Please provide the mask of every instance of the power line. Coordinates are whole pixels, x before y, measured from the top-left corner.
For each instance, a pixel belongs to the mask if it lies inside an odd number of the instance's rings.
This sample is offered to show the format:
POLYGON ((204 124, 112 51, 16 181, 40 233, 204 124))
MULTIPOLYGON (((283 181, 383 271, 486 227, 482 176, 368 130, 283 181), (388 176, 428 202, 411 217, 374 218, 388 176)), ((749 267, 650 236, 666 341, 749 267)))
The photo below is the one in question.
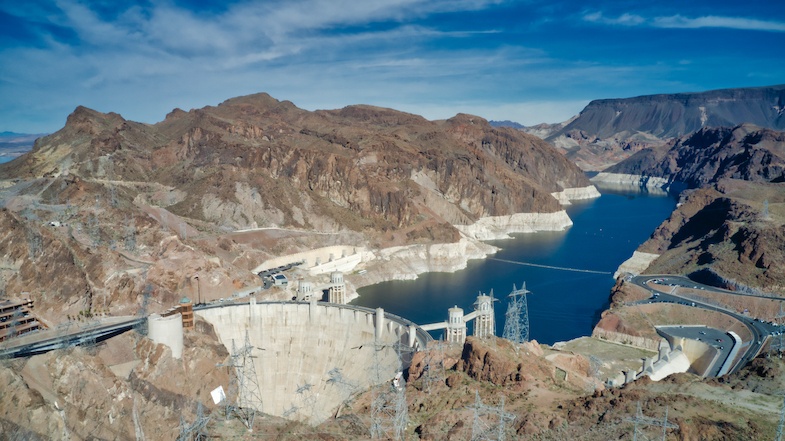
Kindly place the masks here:
POLYGON ((594 270, 565 267, 532 263, 528 262, 516 261, 491 257, 487 257, 486 259, 491 260, 514 264, 541 268, 558 270, 576 272, 596 274, 611 275, 611 272, 594 270))

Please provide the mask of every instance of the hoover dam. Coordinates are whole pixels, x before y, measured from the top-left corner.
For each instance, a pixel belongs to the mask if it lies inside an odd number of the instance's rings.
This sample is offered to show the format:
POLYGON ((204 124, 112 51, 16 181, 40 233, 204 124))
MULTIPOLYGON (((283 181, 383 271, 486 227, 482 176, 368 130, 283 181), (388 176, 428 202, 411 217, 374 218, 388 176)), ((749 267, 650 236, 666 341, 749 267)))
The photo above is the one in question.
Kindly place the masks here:
POLYGON ((256 374, 247 380, 238 400, 244 406, 251 406, 264 413, 317 424, 336 414, 342 404, 355 393, 365 390, 374 385, 392 381, 405 364, 407 351, 425 348, 430 336, 415 324, 399 317, 385 314, 383 310, 327 303, 267 302, 258 304, 252 296, 249 303, 221 305, 198 310, 196 314, 212 324, 220 340, 231 353, 237 353, 248 341, 254 372, 246 368, 246 374, 256 374), (265 392, 256 397, 254 389, 265 392))

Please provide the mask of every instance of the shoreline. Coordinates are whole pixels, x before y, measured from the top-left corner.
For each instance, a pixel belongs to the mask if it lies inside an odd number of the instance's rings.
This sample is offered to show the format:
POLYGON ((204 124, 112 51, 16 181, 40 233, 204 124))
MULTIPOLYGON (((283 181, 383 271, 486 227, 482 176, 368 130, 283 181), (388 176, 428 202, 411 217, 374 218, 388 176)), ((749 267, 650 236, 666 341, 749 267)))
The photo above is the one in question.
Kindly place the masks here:
MULTIPOLYGON (((394 247, 378 250, 366 251, 368 259, 363 259, 358 268, 366 271, 362 274, 352 274, 345 279, 347 283, 347 300, 351 301, 359 297, 358 289, 384 282, 399 280, 416 280, 420 274, 431 272, 447 272, 451 273, 465 269, 469 260, 484 259, 501 249, 484 241, 513 239, 512 234, 522 234, 546 231, 563 231, 574 224, 564 209, 556 212, 546 213, 519 213, 501 216, 485 217, 470 225, 455 225, 462 237, 458 242, 445 244, 422 244, 394 247)), ((557 193, 563 198, 555 196, 562 205, 569 205, 571 200, 581 200, 597 198, 601 196, 599 191, 592 185, 587 187, 569 188, 557 193)))
POLYGON ((596 186, 611 188, 617 188, 625 190, 631 190, 646 191, 652 193, 679 193, 688 187, 685 183, 677 181, 672 181, 666 178, 652 176, 629 174, 601 172, 589 179, 596 186))

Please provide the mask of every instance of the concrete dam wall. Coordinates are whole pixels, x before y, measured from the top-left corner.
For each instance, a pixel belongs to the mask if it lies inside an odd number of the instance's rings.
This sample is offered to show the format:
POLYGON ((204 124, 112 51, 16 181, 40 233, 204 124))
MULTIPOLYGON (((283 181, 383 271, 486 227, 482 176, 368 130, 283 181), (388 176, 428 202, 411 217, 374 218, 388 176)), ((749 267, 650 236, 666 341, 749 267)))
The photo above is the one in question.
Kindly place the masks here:
POLYGON ((218 336, 229 352, 244 345, 247 333, 252 349, 251 354, 262 403, 241 396, 241 402, 268 414, 316 424, 334 415, 340 405, 354 394, 367 389, 372 385, 390 382, 402 367, 396 346, 424 347, 430 337, 413 324, 395 316, 386 316, 383 311, 335 304, 281 302, 257 303, 252 298, 250 303, 199 310, 194 312, 213 325, 218 336))

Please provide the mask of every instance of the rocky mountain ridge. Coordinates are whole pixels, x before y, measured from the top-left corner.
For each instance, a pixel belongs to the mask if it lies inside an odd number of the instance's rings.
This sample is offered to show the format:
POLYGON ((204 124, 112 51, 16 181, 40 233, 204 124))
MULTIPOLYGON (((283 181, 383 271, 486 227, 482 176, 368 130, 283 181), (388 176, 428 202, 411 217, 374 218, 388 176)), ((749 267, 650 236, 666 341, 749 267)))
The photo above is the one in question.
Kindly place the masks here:
MULTIPOLYGON (((146 289, 163 308, 186 293, 197 296, 194 275, 201 274, 199 285, 216 298, 260 283, 250 270, 272 256, 336 244, 382 249, 397 246, 452 244, 466 250, 460 226, 468 227, 484 219, 513 219, 519 213, 564 213, 561 204, 566 189, 592 187, 581 171, 543 141, 514 130, 493 128, 483 118, 460 114, 448 120, 432 122, 416 115, 365 105, 351 106, 337 110, 309 112, 264 94, 229 99, 217 106, 188 111, 174 109, 164 121, 151 125, 125 120, 122 116, 79 107, 68 118, 64 129, 38 140, 30 153, 0 167, 0 221, 3 225, 1 289, 15 297, 24 292, 38 302, 46 319, 56 322, 82 311, 135 312, 146 289), (240 242, 234 232, 247 229, 257 235, 240 242)), ((528 226, 504 225, 509 231, 528 226)))
POLYGON ((708 127, 732 127, 746 123, 777 130, 785 130, 785 84, 763 87, 725 89, 691 93, 663 94, 617 99, 603 99, 590 102, 578 116, 563 124, 533 126, 523 130, 542 137, 560 148, 583 169, 599 171, 622 160, 643 148, 662 145, 671 139, 689 134, 708 127))

